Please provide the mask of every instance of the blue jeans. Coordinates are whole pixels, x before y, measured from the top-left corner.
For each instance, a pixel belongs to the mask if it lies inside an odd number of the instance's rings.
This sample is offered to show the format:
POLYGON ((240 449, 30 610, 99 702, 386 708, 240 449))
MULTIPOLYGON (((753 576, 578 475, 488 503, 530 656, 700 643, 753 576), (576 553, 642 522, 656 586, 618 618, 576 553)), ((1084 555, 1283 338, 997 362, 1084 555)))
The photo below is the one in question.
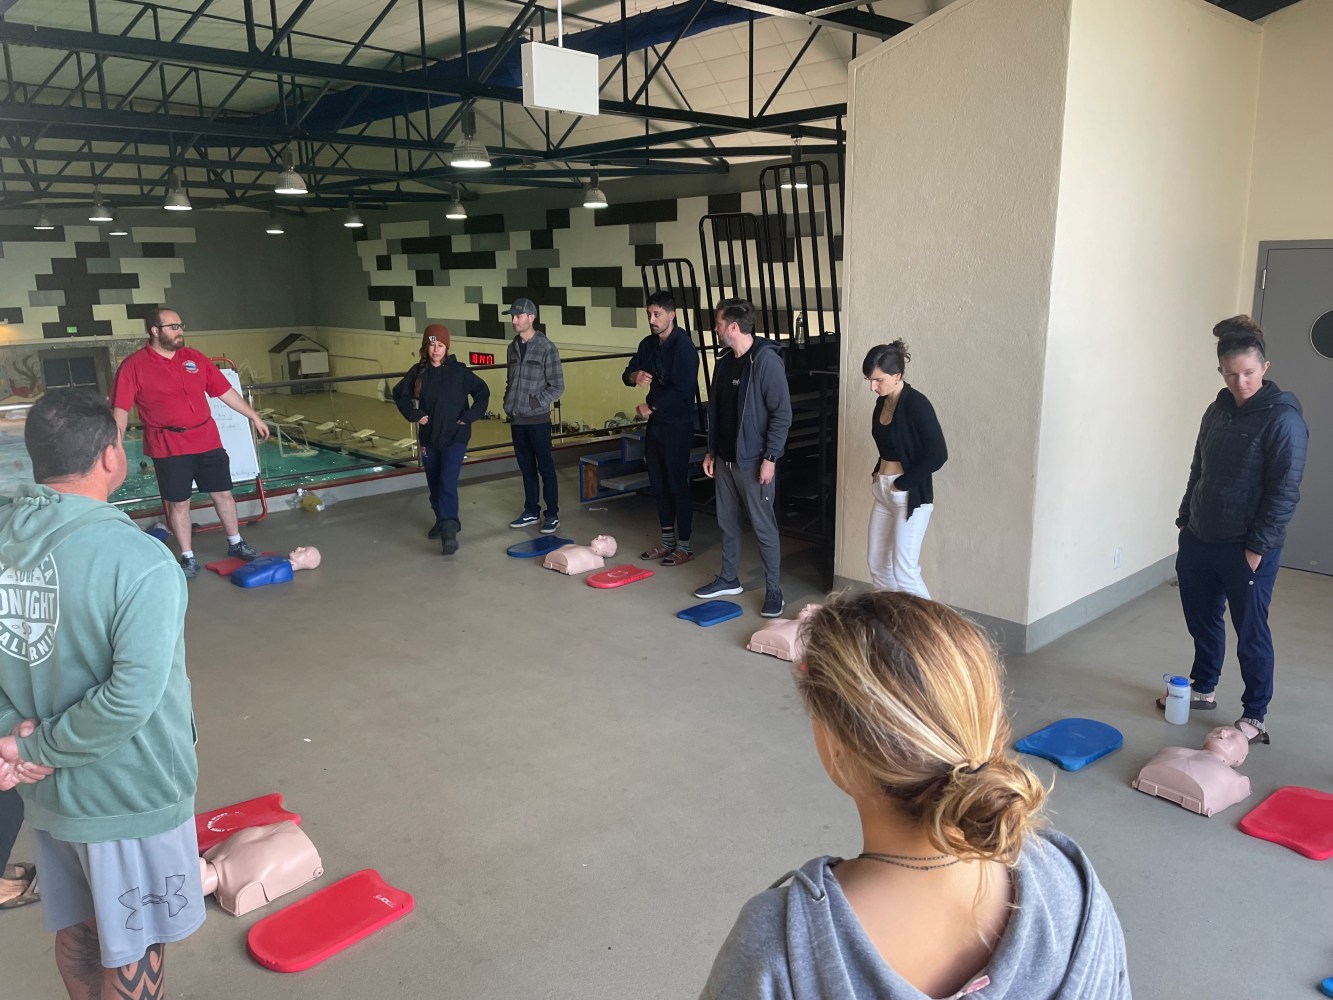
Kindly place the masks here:
POLYGON ((558 487, 553 458, 551 426, 549 422, 540 424, 511 424, 511 435, 516 461, 522 475, 524 487, 524 513, 536 516, 541 513, 539 494, 539 474, 541 490, 544 494, 547 518, 558 517, 558 487))
POLYGON ((422 448, 422 462, 429 488, 430 502, 438 520, 448 520, 459 521, 459 505, 458 482, 468 443, 464 440, 441 449, 431 448, 422 448))
POLYGON ((693 445, 694 428, 692 423, 662 424, 649 420, 645 442, 645 456, 650 484, 656 501, 660 526, 665 530, 676 529, 681 543, 690 541, 692 533, 692 500, 689 478, 690 453, 693 445))
POLYGON ((1237 655, 1245 688, 1242 700, 1244 717, 1263 721, 1273 693, 1274 651, 1268 620, 1268 611, 1279 566, 1280 549, 1264 554, 1257 571, 1250 571, 1243 543, 1204 543, 1185 529, 1180 534, 1176 568, 1184 617, 1196 649, 1191 675, 1193 690, 1204 695, 1214 691, 1226 657, 1226 633, 1223 610, 1228 607, 1237 636, 1237 655))

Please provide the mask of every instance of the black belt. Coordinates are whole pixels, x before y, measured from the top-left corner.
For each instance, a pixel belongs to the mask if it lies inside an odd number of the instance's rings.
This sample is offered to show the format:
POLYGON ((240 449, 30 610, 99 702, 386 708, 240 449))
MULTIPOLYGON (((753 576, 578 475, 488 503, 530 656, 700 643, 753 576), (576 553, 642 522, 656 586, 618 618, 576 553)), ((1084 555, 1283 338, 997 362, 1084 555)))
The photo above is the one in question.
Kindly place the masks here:
POLYGON ((160 427, 159 429, 175 433, 183 433, 197 428, 203 426, 209 422, 210 418, 190 427, 166 426, 160 427))

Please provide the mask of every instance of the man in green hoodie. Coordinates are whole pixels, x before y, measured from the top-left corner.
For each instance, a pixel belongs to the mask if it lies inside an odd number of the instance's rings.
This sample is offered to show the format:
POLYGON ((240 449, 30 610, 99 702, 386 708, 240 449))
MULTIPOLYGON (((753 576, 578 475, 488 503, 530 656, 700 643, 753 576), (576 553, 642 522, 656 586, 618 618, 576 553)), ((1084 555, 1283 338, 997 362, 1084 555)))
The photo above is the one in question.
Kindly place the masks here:
POLYGON ((46 929, 56 933, 56 963, 71 998, 164 997, 164 944, 190 936, 205 919, 193 815, 197 772, 193 715, 184 659, 185 577, 165 546, 139 529, 106 500, 125 478, 126 458, 119 429, 106 400, 85 389, 51 391, 29 411, 24 434, 37 485, 21 488, 0 511, 0 734, 0 786, 17 781, 35 837, 46 929))

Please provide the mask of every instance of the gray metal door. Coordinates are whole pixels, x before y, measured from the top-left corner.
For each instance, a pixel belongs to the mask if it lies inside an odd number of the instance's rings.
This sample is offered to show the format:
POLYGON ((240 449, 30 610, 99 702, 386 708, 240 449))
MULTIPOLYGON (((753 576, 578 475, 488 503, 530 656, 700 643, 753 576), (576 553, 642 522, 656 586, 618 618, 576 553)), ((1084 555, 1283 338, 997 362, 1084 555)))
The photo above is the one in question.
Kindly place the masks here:
POLYGON ((1299 398, 1310 433, 1308 460, 1301 489, 1301 501, 1290 526, 1281 561, 1282 566, 1333 575, 1333 241, 1262 243, 1255 315, 1265 331, 1272 367, 1270 378, 1299 398))

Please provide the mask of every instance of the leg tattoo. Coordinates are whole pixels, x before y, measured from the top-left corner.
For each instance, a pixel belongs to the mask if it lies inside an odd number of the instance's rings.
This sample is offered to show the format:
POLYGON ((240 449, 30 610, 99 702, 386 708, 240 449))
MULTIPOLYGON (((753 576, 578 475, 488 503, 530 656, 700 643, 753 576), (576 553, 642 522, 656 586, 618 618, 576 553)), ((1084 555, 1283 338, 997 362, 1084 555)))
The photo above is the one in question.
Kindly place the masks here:
POLYGON ((144 955, 138 962, 112 970, 106 970, 106 990, 103 1000, 159 1000, 166 996, 164 984, 164 945, 154 944, 148 948, 144 955))
POLYGON ((102 1000, 103 969, 101 965, 100 942, 94 923, 86 922, 63 929, 56 934, 55 954, 58 968, 71 1000, 102 1000))

